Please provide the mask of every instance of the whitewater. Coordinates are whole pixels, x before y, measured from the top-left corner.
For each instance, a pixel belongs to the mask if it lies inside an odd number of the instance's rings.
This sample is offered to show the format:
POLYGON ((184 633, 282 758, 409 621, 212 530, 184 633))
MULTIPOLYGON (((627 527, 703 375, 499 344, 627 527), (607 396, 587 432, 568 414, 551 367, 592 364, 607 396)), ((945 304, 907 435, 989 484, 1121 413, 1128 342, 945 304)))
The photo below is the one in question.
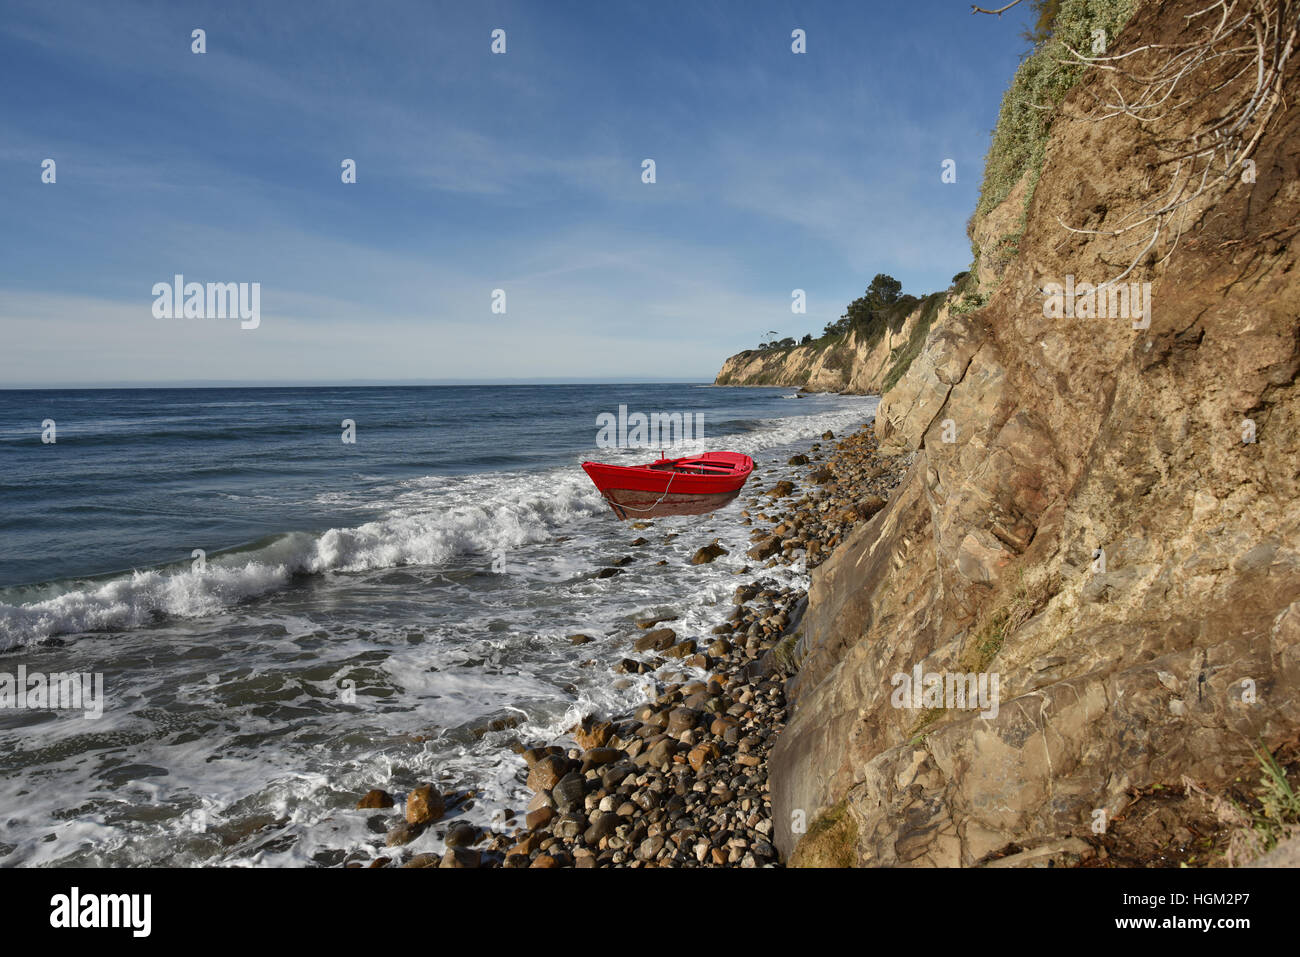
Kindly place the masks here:
MULTIPOLYGON (((701 637, 728 612, 749 539, 739 515, 745 497, 705 516, 662 518, 639 530, 617 520, 578 466, 584 458, 629 463, 655 457, 637 449, 595 449, 594 410, 618 408, 606 386, 577 390, 532 404, 575 408, 575 426, 559 436, 532 422, 537 444, 513 459, 494 460, 496 441, 462 435, 412 475, 411 429, 395 427, 386 453, 320 477, 339 452, 295 452, 304 442, 282 420, 321 397, 288 397, 288 411, 256 401, 271 437, 253 464, 236 458, 213 488, 178 479, 148 496, 150 520, 142 532, 123 535, 125 509, 105 510, 103 538, 83 531, 101 568, 0 587, 0 668, 104 674, 106 705, 98 721, 27 712, 0 715, 0 865, 148 865, 327 866, 375 857, 383 840, 354 802, 373 786, 399 792, 425 780, 473 795, 463 817, 483 826, 522 811, 527 792, 517 742, 558 741, 584 714, 621 712, 643 700, 654 676, 614 675, 641 618, 667 616, 680 635, 701 637), (166 542, 178 558, 112 571, 131 548, 153 554, 166 542), (282 460, 275 489, 244 479, 270 457, 282 460), (728 552, 710 565, 690 565, 691 554, 716 538, 728 552), (168 503, 173 491, 214 503, 212 514, 168 503), (201 571, 189 553, 214 539, 214 527, 236 540, 208 549, 201 571), (601 569, 630 558, 614 578, 596 578, 601 569)), ((680 408, 686 398, 714 408, 709 444, 751 454, 765 482, 783 475, 792 448, 802 450, 825 430, 850 431, 872 418, 875 398, 830 396, 787 401, 780 390, 721 390, 647 386, 629 398, 645 407, 680 408)), ((47 568, 85 562, 35 540, 27 551, 47 568)), ((122 492, 106 486, 107 500, 140 503, 139 480, 121 479, 122 492)), ((404 395, 369 398, 410 415, 418 399, 404 395)), ((188 449, 204 441, 203 430, 172 422, 188 449)), ((769 570, 774 580, 799 582, 804 571, 798 565, 769 570)), ((141 421, 116 409, 116 429, 141 421)), ((431 832, 416 851, 442 849, 431 832)), ((471 398, 480 419, 488 416, 480 393, 471 398)), ((242 397, 220 396, 222 406, 246 404, 242 397)), ((68 521, 70 541, 86 524, 68 521)), ((529 425, 502 415, 507 429, 529 425)))

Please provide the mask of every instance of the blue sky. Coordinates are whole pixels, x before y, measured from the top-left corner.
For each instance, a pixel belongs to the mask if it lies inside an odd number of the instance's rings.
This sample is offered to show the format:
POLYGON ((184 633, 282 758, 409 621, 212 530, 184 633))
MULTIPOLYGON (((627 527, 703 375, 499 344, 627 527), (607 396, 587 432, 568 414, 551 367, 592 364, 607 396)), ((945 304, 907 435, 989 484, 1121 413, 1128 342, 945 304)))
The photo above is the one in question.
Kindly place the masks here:
POLYGON ((966 231, 999 102, 1023 51, 1024 13, 973 17, 965 0, 836 3, 694 2, 120 3, 7 1, 0 37, 0 209, 5 255, 0 260, 0 386, 216 380, 295 381, 534 378, 712 378, 725 357, 766 337, 820 332, 880 271, 895 275, 912 294, 942 289, 971 259, 966 231), (179 272, 192 282, 261 282, 261 326, 244 331, 235 320, 154 318, 152 287, 179 272), (792 289, 807 290, 808 314, 791 314, 792 289), (807 54, 791 53, 792 29, 807 31, 807 54), (490 32, 506 30, 506 54, 492 55, 490 32), (191 53, 192 29, 206 30, 207 53, 191 53), (57 183, 41 183, 43 159, 57 161, 57 183), (343 159, 357 161, 357 183, 341 183, 343 159), (506 290, 506 314, 490 311, 494 288, 506 290), (940 182, 943 160, 956 161, 957 183, 940 182), (643 159, 655 159, 657 183, 641 182, 643 159))

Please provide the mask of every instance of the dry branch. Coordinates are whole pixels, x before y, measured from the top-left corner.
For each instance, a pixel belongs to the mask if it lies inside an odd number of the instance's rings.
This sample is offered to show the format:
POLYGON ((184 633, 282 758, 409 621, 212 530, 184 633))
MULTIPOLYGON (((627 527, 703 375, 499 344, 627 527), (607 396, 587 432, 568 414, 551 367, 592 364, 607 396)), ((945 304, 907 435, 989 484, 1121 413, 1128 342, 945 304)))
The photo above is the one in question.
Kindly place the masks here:
POLYGON ((1122 273, 1100 288, 1118 283, 1131 273, 1165 236, 1169 249, 1158 262, 1166 262, 1178 244, 1189 209, 1213 206, 1237 177, 1278 110, 1285 109, 1283 79, 1300 31, 1300 0, 1218 0, 1185 18, 1194 38, 1179 44, 1147 44, 1115 56, 1088 56, 1067 47, 1072 57, 1108 75, 1103 95, 1094 94, 1095 105, 1085 119, 1102 123, 1124 115, 1147 128, 1197 106, 1210 105, 1211 118, 1189 134, 1156 141, 1155 146, 1163 155, 1154 168, 1173 166, 1166 190, 1157 198, 1149 199, 1106 230, 1077 229, 1057 219, 1068 232, 1116 237, 1143 226, 1150 228, 1150 239, 1122 273), (1195 78, 1211 69, 1226 69, 1227 79, 1196 83, 1195 78))

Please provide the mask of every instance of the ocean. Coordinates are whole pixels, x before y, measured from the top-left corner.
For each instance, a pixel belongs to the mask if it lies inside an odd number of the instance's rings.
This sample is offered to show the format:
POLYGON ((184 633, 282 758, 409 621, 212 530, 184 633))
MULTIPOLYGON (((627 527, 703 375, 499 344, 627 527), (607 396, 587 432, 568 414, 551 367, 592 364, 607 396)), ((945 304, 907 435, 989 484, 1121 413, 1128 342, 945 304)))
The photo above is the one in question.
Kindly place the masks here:
MULTIPOLYGON (((598 417, 628 411, 699 416, 705 439, 682 450, 729 449, 752 455, 765 482, 825 430, 853 430, 874 416, 876 397, 796 396, 790 388, 730 388, 677 384, 0 391, 0 705, 6 675, 96 674, 103 681, 103 714, 90 719, 77 710, 0 707, 0 865, 127 866, 330 866, 378 855, 384 836, 354 804, 371 787, 399 792, 428 779, 446 790, 476 792, 465 818, 484 826, 525 805, 524 765, 510 744, 555 740, 585 714, 620 712, 642 701, 654 677, 613 675, 639 619, 669 614, 682 637, 702 637, 727 614, 749 540, 739 517, 746 495, 708 515, 657 518, 641 531, 617 520, 579 466, 586 458, 628 464, 656 458, 654 450, 597 448, 598 417), (690 565, 691 554, 717 537, 729 552, 711 564, 690 565), (595 574, 627 556, 619 575, 601 580, 595 574)), ((800 579, 797 565, 764 572, 778 582, 800 579)), ((430 832, 413 849, 441 849, 430 832)))

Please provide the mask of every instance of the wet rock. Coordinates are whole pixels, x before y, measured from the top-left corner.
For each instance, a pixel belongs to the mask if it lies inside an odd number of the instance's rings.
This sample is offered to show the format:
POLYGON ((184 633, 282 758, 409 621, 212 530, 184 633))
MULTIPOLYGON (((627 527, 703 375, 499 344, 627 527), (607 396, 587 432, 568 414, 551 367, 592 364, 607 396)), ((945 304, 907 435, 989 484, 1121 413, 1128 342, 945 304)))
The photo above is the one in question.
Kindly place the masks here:
POLYGON ((585 750, 604 747, 609 741, 613 734, 613 724, 607 721, 598 722, 589 720, 574 731, 574 738, 578 745, 585 750))
POLYGON ((607 767, 601 774, 601 787, 610 792, 618 787, 635 769, 630 761, 623 760, 607 767))
POLYGON ((549 756, 556 755, 563 756, 563 749, 556 746, 549 746, 538 748, 532 748, 524 750, 521 755, 529 768, 533 767, 541 760, 549 756))
POLYGON ((709 742, 695 747, 688 753, 688 764, 698 773, 720 756, 720 751, 716 744, 709 742))
POLYGON ((575 808, 581 808, 585 792, 585 778, 578 772, 574 771, 568 773, 557 782, 551 792, 557 808, 560 812, 567 812, 575 808))
POLYGON ((647 767, 662 768, 671 763, 673 755, 677 748, 677 742, 670 738, 664 737, 635 758, 633 763, 638 767, 647 767))
POLYGON ((418 825, 404 821, 392 827, 385 835, 385 846, 392 847, 404 846, 417 838, 426 829, 427 825, 418 825))
POLYGON ((644 630, 650 629, 663 622, 677 620, 679 616, 675 615, 667 615, 642 619, 635 622, 635 626, 639 629, 644 630))
POLYGON ((699 548, 691 559, 691 565, 697 565, 704 564, 713 562, 716 558, 729 553, 719 544, 716 538, 712 544, 699 548))
POLYGON ((590 825, 583 834, 583 839, 588 846, 596 847, 602 839, 609 837, 623 821, 616 813, 602 813, 595 817, 590 825))
POLYGON ((567 814, 552 825, 551 831, 559 838, 571 840, 584 833, 588 825, 585 815, 567 814))
POLYGON ((466 821, 457 821, 450 826, 443 842, 449 847, 467 847, 477 842, 481 835, 480 829, 466 821))
POLYGON ((635 856, 640 860, 647 861, 655 859, 664 846, 664 838, 660 835, 655 835, 646 838, 637 849, 635 856))
POLYGON ((450 847, 441 859, 438 866, 442 868, 480 868, 482 856, 478 850, 462 847, 450 847))
POLYGON ((672 709, 669 715, 665 733, 675 736, 694 727, 698 722, 701 715, 698 711, 685 707, 672 709))
POLYGON ((507 851, 507 861, 511 857, 516 855, 528 858, 539 848, 544 838, 542 832, 534 832, 526 836, 507 851))
POLYGON ((446 802, 441 792, 431 784, 424 784, 414 789, 408 794, 405 810, 406 821, 413 825, 426 825, 442 818, 446 809, 446 802))
POLYGON ((645 725, 651 726, 656 729, 661 729, 665 728, 668 722, 668 715, 657 708, 647 705, 637 710, 634 714, 635 719, 645 725))
POLYGON ((733 717, 724 715, 718 717, 713 720, 710 726, 710 733, 716 736, 722 737, 730 730, 734 730, 739 728, 739 720, 733 717))
POLYGON ((525 825, 528 830, 534 831, 544 827, 551 822, 555 815, 555 810, 551 807, 541 807, 529 812, 526 816, 525 821, 525 825))
POLYGON ((634 649, 641 652, 652 651, 663 651, 672 645, 677 635, 671 628, 664 628, 651 631, 634 642, 634 649))
POLYGON ((555 787, 564 775, 568 772, 569 762, 566 757, 559 755, 548 755, 534 764, 527 778, 527 786, 534 791, 548 791, 555 787))
POLYGON ((356 809, 374 809, 391 808, 396 804, 391 794, 381 789, 371 789, 356 804, 356 809))
POLYGON ((612 763, 623 757, 624 753, 618 749, 606 747, 599 747, 586 750, 581 756, 581 773, 585 773, 593 768, 612 763))

